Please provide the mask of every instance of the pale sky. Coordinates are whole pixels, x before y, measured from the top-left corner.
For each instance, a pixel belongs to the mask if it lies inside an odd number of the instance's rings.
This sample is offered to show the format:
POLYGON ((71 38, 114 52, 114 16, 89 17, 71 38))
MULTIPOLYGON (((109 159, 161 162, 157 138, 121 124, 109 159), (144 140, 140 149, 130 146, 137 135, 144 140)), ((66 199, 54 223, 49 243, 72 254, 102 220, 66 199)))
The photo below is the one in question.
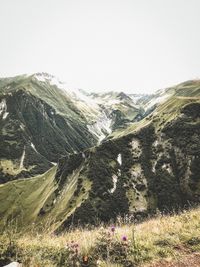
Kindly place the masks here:
POLYGON ((151 92, 157 89, 167 87, 186 80, 200 77, 200 0, 0 0, 0 77, 11 76, 25 73, 46 72, 53 74, 75 87, 93 91, 116 90, 134 93, 145 92, 151 92))

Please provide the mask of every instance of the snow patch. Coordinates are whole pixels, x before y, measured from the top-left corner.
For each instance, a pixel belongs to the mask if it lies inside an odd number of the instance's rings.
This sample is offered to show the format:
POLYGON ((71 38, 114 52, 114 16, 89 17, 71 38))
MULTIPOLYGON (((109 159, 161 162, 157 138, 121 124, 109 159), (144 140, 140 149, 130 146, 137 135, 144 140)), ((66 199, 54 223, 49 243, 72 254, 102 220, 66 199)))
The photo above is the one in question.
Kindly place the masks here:
POLYGON ((165 90, 163 90, 160 96, 156 97, 156 96, 148 102, 145 108, 144 107, 145 111, 146 111, 151 108, 155 105, 159 103, 162 103, 166 100, 172 95, 170 94, 165 93, 165 90))
POLYGON ((119 154, 118 155, 117 160, 120 166, 121 164, 122 166, 122 157, 121 153, 119 154))
POLYGON ((5 112, 3 115, 3 119, 6 119, 9 113, 10 112, 5 112))
POLYGON ((25 126, 22 124, 21 123, 20 128, 24 131, 25 130, 25 126))
POLYGON ((107 117, 105 113, 101 113, 103 114, 101 116, 97 118, 97 120, 94 124, 88 125, 87 126, 88 130, 93 134, 99 139, 99 142, 101 142, 106 136, 112 132, 111 126, 112 124, 112 120, 108 117, 107 117))
POLYGON ((62 90, 64 92, 69 95, 75 100, 81 101, 86 103, 89 107, 94 106, 96 109, 97 107, 97 106, 92 99, 82 93, 81 90, 74 88, 73 88, 66 83, 65 82, 61 82, 58 78, 52 75, 50 75, 46 73, 38 73, 40 74, 35 74, 34 77, 38 80, 44 82, 48 82, 51 84, 49 85, 55 86, 62 90))
POLYGON ((39 153, 38 152, 36 149, 34 144, 32 143, 31 142, 31 146, 35 151, 35 152, 39 153))
POLYGON ((114 193, 114 191, 115 191, 117 186, 118 176, 114 174, 112 177, 113 183, 113 188, 109 190, 111 192, 109 193, 114 193))
POLYGON ((133 100, 134 104, 136 104, 138 100, 144 96, 145 95, 135 95, 129 94, 131 95, 127 95, 133 100))
POLYGON ((155 169, 157 162, 157 161, 154 162, 153 160, 152 165, 152 172, 156 173, 154 172, 156 172, 156 167, 155 169))
POLYGON ((37 78, 37 80, 42 82, 46 82, 46 78, 42 75, 37 75, 39 74, 35 75, 35 78, 37 78))
POLYGON ((25 157, 25 146, 24 148, 20 162, 20 169, 24 168, 23 167, 23 165, 25 157))
POLYGON ((55 86, 62 91, 65 96, 75 103, 75 104, 83 114, 85 117, 90 118, 95 118, 95 114, 100 115, 101 113, 101 109, 99 105, 90 97, 83 93, 84 92, 80 89, 74 88, 70 86, 66 83, 65 82, 61 82, 57 77, 50 75, 46 73, 39 73, 34 75, 34 79, 35 78, 40 81, 48 83, 53 86, 55 86))
POLYGON ((2 100, 0 103, 0 115, 2 115, 2 118, 5 119, 6 119, 7 115, 8 117, 9 112, 7 112, 7 108, 6 101, 7 100, 3 99, 2 100))

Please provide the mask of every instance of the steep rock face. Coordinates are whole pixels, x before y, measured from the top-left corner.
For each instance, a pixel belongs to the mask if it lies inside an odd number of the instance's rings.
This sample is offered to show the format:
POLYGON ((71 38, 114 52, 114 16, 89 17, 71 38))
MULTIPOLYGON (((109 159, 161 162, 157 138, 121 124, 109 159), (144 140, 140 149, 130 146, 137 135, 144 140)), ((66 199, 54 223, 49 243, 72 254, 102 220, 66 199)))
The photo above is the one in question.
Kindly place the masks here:
POLYGON ((32 176, 38 173, 42 173, 46 171, 63 155, 77 151, 81 151, 95 144, 96 140, 87 129, 86 125, 79 121, 67 119, 61 115, 51 106, 42 100, 23 90, 17 90, 10 94, 0 96, 1 109, 0 120, 0 167, 1 183, 15 178, 32 176))

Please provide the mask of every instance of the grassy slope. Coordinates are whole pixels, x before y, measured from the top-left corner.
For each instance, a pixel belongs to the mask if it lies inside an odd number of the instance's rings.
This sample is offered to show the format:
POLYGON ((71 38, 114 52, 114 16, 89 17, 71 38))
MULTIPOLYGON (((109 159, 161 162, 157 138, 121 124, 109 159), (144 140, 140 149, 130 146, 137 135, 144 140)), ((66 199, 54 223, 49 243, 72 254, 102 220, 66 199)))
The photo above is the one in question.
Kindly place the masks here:
POLYGON ((91 230, 87 229, 77 229, 59 236, 49 235, 44 229, 43 233, 37 233, 33 227, 32 231, 20 234, 13 230, 13 227, 9 228, 0 239, 1 255, 0 260, 7 256, 9 243, 8 241, 10 234, 17 256, 15 252, 11 259, 19 260, 25 263, 24 267, 29 266, 44 266, 48 267, 59 266, 73 266, 71 259, 74 251, 69 252, 66 245, 72 242, 77 242, 79 246, 79 250, 75 257, 77 262, 81 261, 83 255, 89 255, 91 264, 87 266, 116 266, 120 267, 135 266, 188 266, 199 266, 197 265, 175 265, 193 254, 194 263, 200 251, 200 208, 186 211, 179 215, 163 216, 160 214, 154 219, 148 220, 138 225, 132 225, 119 219, 114 235, 112 234, 109 226, 105 226, 91 230), (124 234, 127 238, 127 242, 121 241, 124 234), (57 255, 65 257, 66 265, 62 264, 65 260, 57 255), (128 265, 131 261, 133 265, 128 265))
POLYGON ((6 182, 18 178, 25 177, 24 173, 26 172, 26 177, 30 177, 44 172, 52 166, 51 162, 57 162, 61 156, 77 151, 81 151, 96 144, 98 139, 91 134, 87 128, 86 119, 84 115, 71 100, 69 96, 55 86, 47 82, 40 82, 32 76, 19 76, 14 78, 0 79, 0 103, 2 99, 6 102, 8 115, 6 119, 2 119, 2 115, 0 113, 0 182, 6 182), (20 160, 25 147, 25 155, 24 168, 20 168, 20 160))
MULTIPOLYGON (((56 85, 53 85, 48 82, 42 82, 36 79, 33 75, 29 76, 25 76, 21 75, 16 77, 3 79, 0 79, 0 95, 2 95, 17 92, 15 91, 23 90, 29 93, 39 99, 43 101, 55 110, 57 114, 59 114, 63 117, 68 120, 69 124, 72 124, 72 127, 79 124, 81 129, 87 131, 86 123, 87 121, 85 115, 72 100, 70 95, 57 87, 56 85)), ((87 112, 91 112, 89 106, 87 112)), ((91 111, 94 112, 94 110, 91 111)), ((91 138, 92 140, 92 135, 91 138)))
POLYGON ((0 195, 1 207, 0 212, 2 220, 0 222, 0 227, 7 223, 7 220, 16 219, 20 215, 19 219, 24 221, 22 222, 26 224, 35 220, 40 210, 44 204, 46 200, 56 187, 54 180, 56 171, 56 166, 45 173, 37 176, 28 180, 26 179, 22 179, 0 185, 0 195))
MULTIPOLYGON (((143 127, 147 125, 148 125, 152 120, 157 128, 158 128, 159 124, 163 122, 162 127, 168 123, 170 121, 177 117, 178 114, 180 114, 180 109, 187 104, 194 102, 200 102, 200 81, 198 81, 200 80, 182 83, 174 87, 173 87, 166 89, 166 94, 171 94, 171 97, 170 97, 156 108, 153 112, 153 113, 146 117, 142 120, 131 125, 128 128, 120 130, 121 129, 114 131, 116 132, 111 133, 110 138, 118 138, 131 133, 138 130, 143 127)), ((155 95, 155 97, 159 97, 159 95, 155 95)))
POLYGON ((40 222, 46 222, 50 221, 52 225, 52 221, 55 222, 52 226, 53 230, 54 229, 60 226, 62 222, 66 219, 74 212, 76 208, 80 206, 83 201, 88 198, 88 192, 91 188, 91 181, 89 181, 86 177, 82 177, 83 179, 82 188, 84 188, 84 192, 80 191, 81 192, 77 195, 74 194, 77 188, 77 184, 78 180, 81 176, 80 171, 81 173, 82 167, 81 165, 79 168, 75 170, 72 174, 67 177, 67 181, 65 185, 63 186, 62 191, 60 195, 57 199, 52 210, 50 212, 43 216, 40 222))
POLYGON ((92 183, 88 178, 84 176, 83 171, 84 162, 76 168, 74 168, 72 173, 67 173, 64 178, 64 182, 61 186, 60 184, 58 176, 56 180, 57 170, 58 166, 55 166, 45 173, 28 179, 20 179, 5 183, 0 185, 0 199, 1 203, 0 210, 0 215, 2 219, 0 222, 0 228, 4 228, 8 222, 13 220, 23 227, 31 223, 36 223, 39 227, 42 225, 49 225, 50 229, 55 229, 61 225, 63 221, 67 219, 84 200, 88 198, 88 193, 91 188, 92 183), (82 182, 78 184, 78 178, 82 182), (79 184, 79 189, 77 193, 76 192, 79 184))
POLYGON ((69 108, 71 103, 71 106, 73 106, 68 97, 59 89, 55 86, 53 86, 48 83, 41 82, 31 76, 25 76, 21 75, 23 76, 12 77, 14 78, 8 78, 2 81, 0 80, 1 95, 2 94, 12 93, 17 90, 22 89, 29 92, 33 95, 43 100, 48 104, 56 109, 57 112, 63 115, 68 115, 68 117, 73 118, 77 118, 76 111, 69 108), (7 80, 7 86, 4 85, 7 80), (69 102, 69 105, 66 105, 66 102, 69 102))

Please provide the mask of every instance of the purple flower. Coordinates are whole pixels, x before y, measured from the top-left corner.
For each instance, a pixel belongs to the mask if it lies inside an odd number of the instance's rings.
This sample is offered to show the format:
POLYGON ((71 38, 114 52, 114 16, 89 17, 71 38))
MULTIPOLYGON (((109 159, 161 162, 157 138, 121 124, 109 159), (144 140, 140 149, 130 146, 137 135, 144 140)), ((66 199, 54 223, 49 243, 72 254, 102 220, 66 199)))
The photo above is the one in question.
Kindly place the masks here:
POLYGON ((122 238, 122 239, 125 243, 127 241, 127 237, 124 235, 122 238))
POLYGON ((114 234, 115 230, 115 226, 112 226, 111 228, 111 232, 113 232, 114 234))

